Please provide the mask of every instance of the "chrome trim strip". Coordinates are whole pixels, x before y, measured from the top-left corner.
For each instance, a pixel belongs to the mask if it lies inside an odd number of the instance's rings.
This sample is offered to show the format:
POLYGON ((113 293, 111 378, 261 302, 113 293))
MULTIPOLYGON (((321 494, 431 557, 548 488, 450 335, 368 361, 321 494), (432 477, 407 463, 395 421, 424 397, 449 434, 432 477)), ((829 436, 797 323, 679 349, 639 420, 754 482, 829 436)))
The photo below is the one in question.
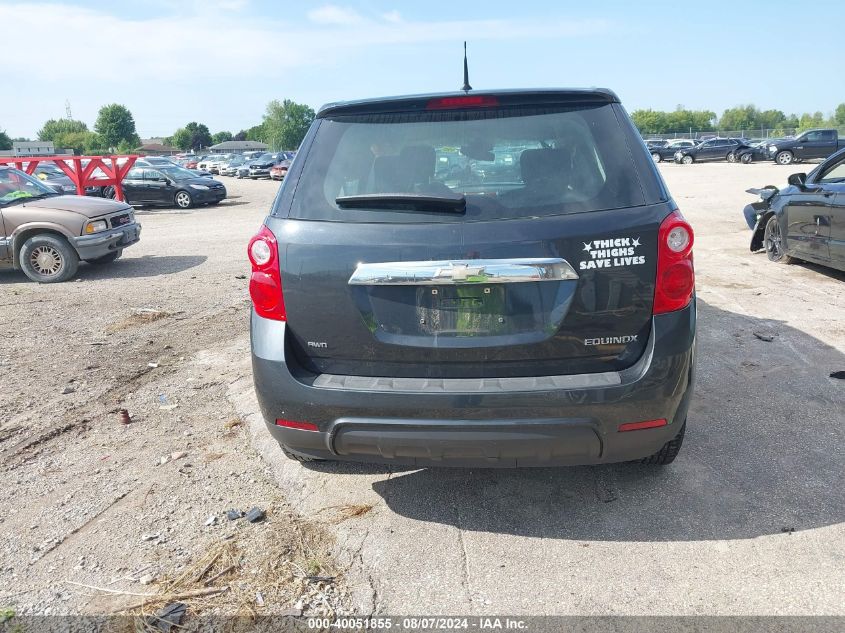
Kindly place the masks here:
POLYGON ((511 259, 483 259, 371 263, 359 263, 355 271, 349 280, 348 285, 447 285, 472 284, 516 283, 573 280, 578 279, 578 275, 573 268, 566 260, 559 258, 515 258, 511 259))
POLYGON ((534 377, 488 378, 474 379, 394 378, 319 374, 311 385, 316 388, 349 391, 423 393, 490 393, 551 391, 616 387, 622 384, 621 375, 617 372, 604 372, 600 373, 572 375, 557 375, 534 377))

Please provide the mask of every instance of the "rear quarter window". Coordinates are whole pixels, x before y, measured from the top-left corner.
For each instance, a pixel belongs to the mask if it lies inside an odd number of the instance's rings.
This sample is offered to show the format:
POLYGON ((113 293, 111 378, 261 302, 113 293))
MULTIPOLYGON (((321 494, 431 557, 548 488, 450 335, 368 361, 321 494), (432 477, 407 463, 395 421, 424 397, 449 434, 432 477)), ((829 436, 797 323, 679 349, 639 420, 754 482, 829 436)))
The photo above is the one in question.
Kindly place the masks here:
POLYGON ((577 213, 644 205, 643 195, 626 140, 611 104, 585 107, 519 107, 465 111, 396 113, 329 117, 321 120, 308 154, 292 201, 290 218, 346 222, 465 222, 577 213), (464 213, 374 208, 340 208, 335 201, 337 197, 389 193, 413 193, 433 195, 463 194, 467 201, 464 213))

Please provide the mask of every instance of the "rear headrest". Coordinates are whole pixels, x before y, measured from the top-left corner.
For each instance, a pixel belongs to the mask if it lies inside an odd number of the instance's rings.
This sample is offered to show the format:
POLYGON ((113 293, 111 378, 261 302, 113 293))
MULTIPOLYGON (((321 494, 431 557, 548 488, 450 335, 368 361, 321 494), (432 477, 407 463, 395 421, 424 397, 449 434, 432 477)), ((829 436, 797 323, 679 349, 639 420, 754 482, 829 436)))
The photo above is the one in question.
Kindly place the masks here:
POLYGON ((526 186, 540 182, 558 179, 565 185, 570 171, 569 158, 563 149, 543 148, 541 149, 529 149, 522 152, 520 158, 520 164, 522 179, 526 186))
POLYGON ((373 164, 373 182, 376 193, 395 193, 402 192, 406 187, 402 187, 402 163, 400 157, 396 155, 385 155, 375 157, 373 164))
POLYGON ((436 154, 434 148, 428 145, 415 145, 403 147, 400 153, 401 159, 408 178, 411 185, 428 184, 430 180, 434 175, 436 154))
POLYGON ((377 192, 412 192, 429 184, 434 174, 436 153, 432 146, 424 145, 405 146, 398 155, 389 155, 379 156, 374 159, 373 167, 374 185, 377 192))

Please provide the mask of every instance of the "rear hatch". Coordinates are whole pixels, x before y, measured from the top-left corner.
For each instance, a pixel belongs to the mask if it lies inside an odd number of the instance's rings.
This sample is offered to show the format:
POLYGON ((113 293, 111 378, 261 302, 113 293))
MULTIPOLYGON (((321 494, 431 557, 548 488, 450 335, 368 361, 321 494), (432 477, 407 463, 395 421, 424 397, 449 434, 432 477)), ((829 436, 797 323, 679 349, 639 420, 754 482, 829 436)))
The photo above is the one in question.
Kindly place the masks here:
POLYGON ((277 237, 291 354, 310 372, 361 376, 463 378, 559 375, 619 370, 634 363, 643 354, 650 330, 655 277, 658 227, 670 210, 663 185, 621 106, 607 93, 559 93, 556 99, 503 95, 462 100, 458 96, 397 103, 376 102, 329 109, 318 120, 267 224, 277 237))

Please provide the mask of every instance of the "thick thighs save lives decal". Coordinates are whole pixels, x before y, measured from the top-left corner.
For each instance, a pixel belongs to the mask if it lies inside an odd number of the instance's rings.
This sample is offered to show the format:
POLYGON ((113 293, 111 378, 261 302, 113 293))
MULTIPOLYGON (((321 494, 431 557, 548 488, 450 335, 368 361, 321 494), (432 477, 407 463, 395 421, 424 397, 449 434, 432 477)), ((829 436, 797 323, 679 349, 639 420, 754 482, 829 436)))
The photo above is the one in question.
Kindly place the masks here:
POLYGON ((637 250, 640 245, 640 237, 634 238, 627 237, 625 238, 601 239, 583 243, 584 247, 583 251, 588 254, 579 264, 580 270, 586 270, 604 268, 615 268, 645 264, 645 255, 637 255, 637 250))

